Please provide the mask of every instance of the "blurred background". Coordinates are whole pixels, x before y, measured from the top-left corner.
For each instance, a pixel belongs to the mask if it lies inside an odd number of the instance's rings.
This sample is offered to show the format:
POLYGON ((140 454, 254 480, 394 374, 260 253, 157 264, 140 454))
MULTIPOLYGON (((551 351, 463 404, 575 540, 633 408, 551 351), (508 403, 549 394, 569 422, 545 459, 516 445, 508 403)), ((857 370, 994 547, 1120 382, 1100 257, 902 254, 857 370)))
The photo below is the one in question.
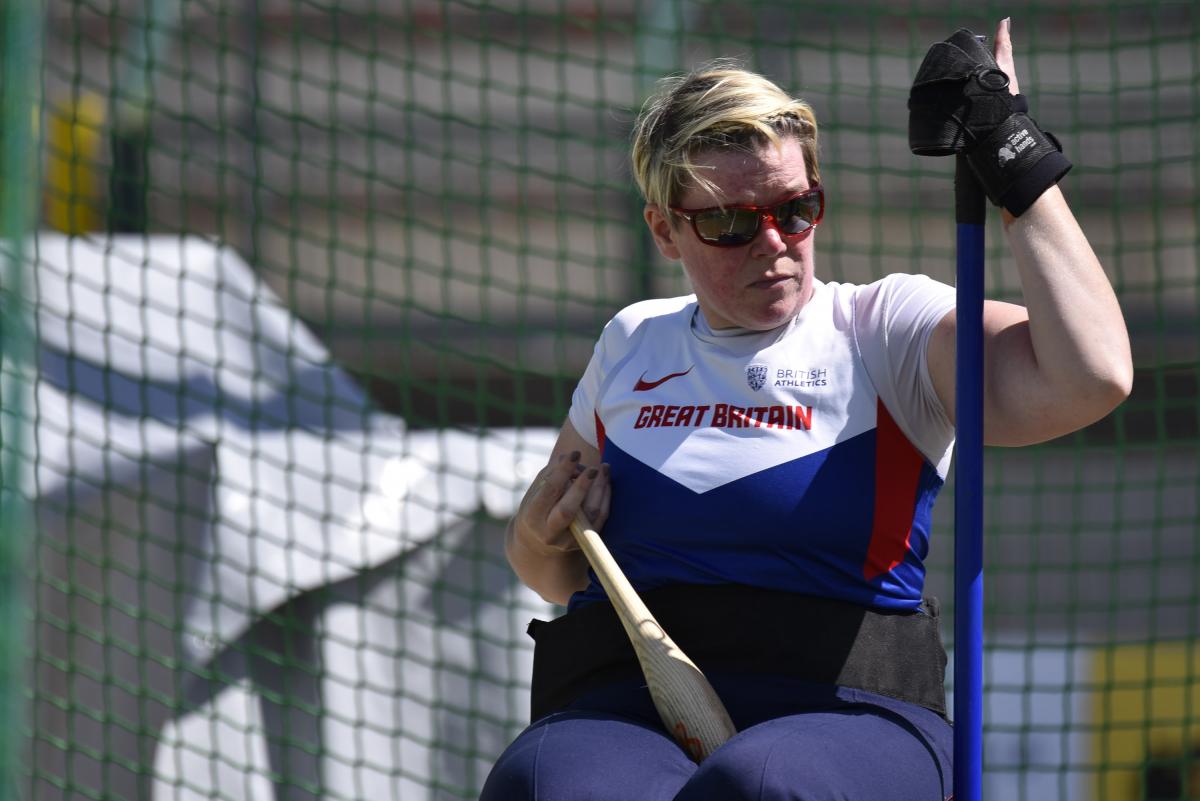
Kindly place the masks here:
MULTIPOLYGON (((862 283, 899 270, 954 282, 952 159, 915 159, 906 146, 908 84, 927 47, 962 25, 987 34, 1011 15, 1020 84, 1040 124, 1056 134, 1076 166, 1062 186, 1117 290, 1131 331, 1137 371, 1131 400, 1096 425, 1054 443, 986 453, 986 798, 1175 801, 1200 797, 1200 401, 1200 272, 1200 9, 1192 0, 965 2, 853 0, 819 7, 769 0, 510 0, 45 0, 2 4, 0 202, 5 261, 0 336, 2 707, 0 788, 18 799, 458 799, 475 797, 492 761, 528 720, 529 618, 558 614, 514 580, 502 557, 502 525, 547 453, 602 324, 629 301, 688 292, 679 267, 660 260, 645 231, 627 160, 628 128, 655 79, 715 56, 735 56, 809 100, 819 115, 828 210, 816 245, 820 278, 862 283)), ((952 648, 952 485, 938 510, 929 588, 943 598, 952 648)), ((995 218, 987 235, 988 296, 1020 302, 1019 285, 995 218)))

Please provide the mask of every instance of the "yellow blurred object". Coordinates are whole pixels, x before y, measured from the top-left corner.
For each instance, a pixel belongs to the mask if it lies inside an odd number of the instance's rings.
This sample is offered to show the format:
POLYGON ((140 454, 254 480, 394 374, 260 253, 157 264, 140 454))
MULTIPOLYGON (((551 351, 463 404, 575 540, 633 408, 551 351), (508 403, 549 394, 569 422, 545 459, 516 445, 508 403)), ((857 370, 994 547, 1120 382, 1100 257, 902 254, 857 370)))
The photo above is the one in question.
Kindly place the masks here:
POLYGON ((46 139, 47 154, 44 210, 46 226, 68 234, 78 234, 101 229, 103 220, 104 176, 100 162, 100 150, 103 140, 104 102, 97 94, 84 93, 74 102, 68 101, 55 104, 47 112, 46 139))
POLYGON ((1192 641, 1117 646, 1096 656, 1096 692, 1093 698, 1093 764, 1097 767, 1093 797, 1096 801, 1141 801, 1146 798, 1147 785, 1156 782, 1155 772, 1166 774, 1168 784, 1180 783, 1181 796, 1148 796, 1152 798, 1200 798, 1200 643, 1192 641))

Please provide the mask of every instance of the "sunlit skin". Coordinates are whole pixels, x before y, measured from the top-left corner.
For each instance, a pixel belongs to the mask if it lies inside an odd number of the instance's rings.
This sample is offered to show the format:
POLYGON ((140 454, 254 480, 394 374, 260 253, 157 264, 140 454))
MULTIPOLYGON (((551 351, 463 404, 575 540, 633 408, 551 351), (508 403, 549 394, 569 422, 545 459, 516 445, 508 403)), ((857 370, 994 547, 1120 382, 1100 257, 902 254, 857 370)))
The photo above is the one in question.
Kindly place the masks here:
MULTIPOLYGON (((681 261, 708 324, 715 329, 735 327, 767 331, 791 320, 812 296, 815 230, 801 236, 784 236, 771 224, 764 224, 750 244, 731 248, 716 248, 701 242, 687 221, 667 209, 648 204, 643 214, 661 253, 668 259, 681 261)), ((794 137, 785 137, 779 147, 767 142, 753 154, 715 150, 699 154, 694 160, 703 175, 717 187, 716 195, 698 186, 689 187, 674 205, 689 210, 728 204, 765 205, 782 201, 810 186, 802 147, 794 137)))

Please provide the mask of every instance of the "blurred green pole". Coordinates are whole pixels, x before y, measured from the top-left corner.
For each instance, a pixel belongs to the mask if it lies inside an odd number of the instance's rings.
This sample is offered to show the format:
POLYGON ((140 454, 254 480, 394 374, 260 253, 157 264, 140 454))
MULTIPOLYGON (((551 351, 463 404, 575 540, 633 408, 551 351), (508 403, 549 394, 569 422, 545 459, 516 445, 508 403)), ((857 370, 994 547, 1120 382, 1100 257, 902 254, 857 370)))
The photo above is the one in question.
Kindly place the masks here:
POLYGON ((150 124, 154 101, 154 81, 176 36, 183 13, 183 0, 142 0, 143 15, 132 19, 121 49, 121 69, 115 89, 111 141, 112 166, 109 185, 108 230, 114 233, 145 233, 149 226, 149 166, 150 124))
MULTIPOLYGON (((635 69, 638 110, 654 89, 659 79, 671 74, 683 72, 682 57, 684 40, 696 5, 686 0, 649 0, 639 13, 638 24, 635 31, 635 69)), ((636 274, 631 287, 633 301, 657 296, 652 266, 657 258, 657 250, 642 223, 643 202, 638 192, 633 203, 633 213, 630 218, 637 232, 632 263, 636 274)))
POLYGON ((37 151, 35 139, 34 92, 40 69, 43 4, 35 0, 3 3, 0 80, 0 224, 3 228, 3 259, 0 277, 0 639, 0 798, 16 800, 27 743, 26 690, 26 559, 28 543, 24 494, 26 412, 31 393, 29 304, 25 300, 23 253, 34 223, 34 203, 37 196, 37 151))

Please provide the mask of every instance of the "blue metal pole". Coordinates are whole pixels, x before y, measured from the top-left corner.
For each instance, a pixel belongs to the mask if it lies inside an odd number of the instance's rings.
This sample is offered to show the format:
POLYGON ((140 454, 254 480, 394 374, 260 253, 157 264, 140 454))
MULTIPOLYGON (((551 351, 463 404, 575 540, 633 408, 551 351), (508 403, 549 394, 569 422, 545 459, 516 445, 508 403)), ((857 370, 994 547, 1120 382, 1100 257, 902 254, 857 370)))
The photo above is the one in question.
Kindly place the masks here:
POLYGON ((957 307, 955 528, 954 743, 954 788, 956 801, 981 801, 983 726, 983 511, 982 496, 983 462, 983 340, 982 331, 986 198, 964 155, 957 157, 955 183, 957 236, 957 307))

